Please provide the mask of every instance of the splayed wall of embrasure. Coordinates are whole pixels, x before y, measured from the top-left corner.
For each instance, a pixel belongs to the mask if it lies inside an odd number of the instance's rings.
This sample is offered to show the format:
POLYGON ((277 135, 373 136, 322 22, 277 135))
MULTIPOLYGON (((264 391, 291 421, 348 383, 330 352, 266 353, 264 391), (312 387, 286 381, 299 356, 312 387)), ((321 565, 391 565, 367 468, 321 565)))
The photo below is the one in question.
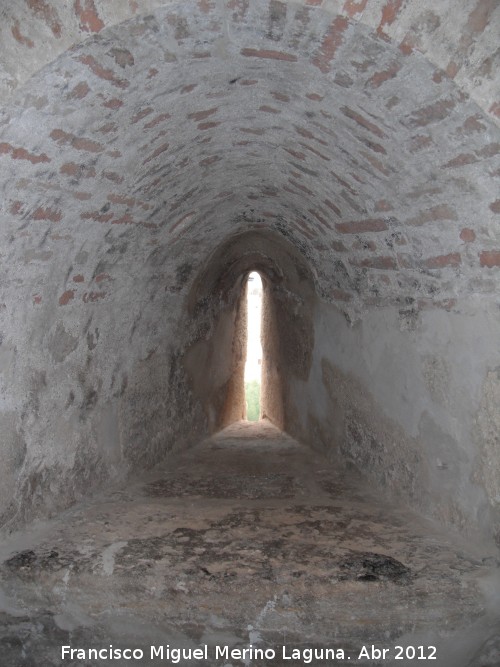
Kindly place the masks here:
POLYGON ((429 515, 472 536, 482 535, 500 541, 500 506, 498 492, 498 429, 499 419, 498 388, 500 312, 497 305, 474 299, 465 299, 450 313, 438 310, 426 310, 409 319, 392 307, 372 309, 353 326, 349 326, 337 308, 323 303, 315 315, 315 349, 312 370, 306 382, 295 382, 290 399, 297 409, 288 429, 298 437, 321 449, 340 464, 354 464, 377 485, 429 515))
POLYGON ((133 1, 97 0, 81 3, 16 1, 1 10, 0 89, 5 93, 0 114, 0 458, 0 524, 8 525, 61 508, 103 481, 157 461, 171 449, 194 440, 241 414, 238 342, 245 336, 240 290, 247 270, 261 270, 265 283, 268 360, 265 399, 269 416, 291 430, 307 432, 310 440, 329 442, 380 481, 449 523, 465 527, 482 508, 489 533, 497 515, 495 373, 500 364, 492 342, 498 340, 497 297, 500 285, 498 83, 498 30, 500 7, 494 0, 395 2, 391 0, 317 0, 133 1), (385 441, 376 457, 366 454, 382 432, 407 438, 395 470, 412 465, 414 447, 426 463, 410 484, 408 475, 384 474, 401 450, 385 441), (203 293, 198 276, 219 276, 225 261, 216 253, 233 238, 235 270, 227 270, 232 280, 203 293), (336 419, 349 409, 332 378, 352 378, 364 406, 356 418, 336 419), (239 265, 244 233, 250 233, 277 273, 271 277, 255 261, 239 265), (379 340, 390 341, 394 368, 381 386, 374 369, 379 340), (394 430, 375 420, 375 404, 393 422, 394 430), (484 324, 484 341, 477 345, 470 322, 484 324), (413 358, 418 340, 428 347, 413 358), (319 405, 305 411, 315 396, 319 405), (465 349, 471 357, 463 371, 465 349))

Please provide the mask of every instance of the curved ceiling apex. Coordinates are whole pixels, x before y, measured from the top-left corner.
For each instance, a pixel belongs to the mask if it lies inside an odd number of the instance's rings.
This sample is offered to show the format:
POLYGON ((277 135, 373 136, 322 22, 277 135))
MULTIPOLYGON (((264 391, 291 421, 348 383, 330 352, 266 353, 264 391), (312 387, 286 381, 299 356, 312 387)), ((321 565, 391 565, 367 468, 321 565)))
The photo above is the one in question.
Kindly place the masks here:
MULTIPOLYGON (((131 265, 152 273, 161 270, 184 276, 184 265, 198 263, 230 234, 249 228, 270 229, 288 239, 314 268, 321 296, 353 311, 379 303, 432 304, 438 299, 451 309, 458 294, 498 292, 500 253, 497 237, 499 128, 451 79, 396 38, 398 23, 416 3, 365 1, 287 3, 276 0, 240 0, 169 3, 113 26, 109 18, 112 4, 77 0, 64 4, 66 14, 73 8, 88 29, 79 31, 90 38, 65 51, 22 86, 0 118, 0 168, 2 233, 12 265, 30 299, 67 308, 105 290, 84 291, 80 276, 116 281, 132 279, 131 265), (45 296, 37 292, 49 273, 57 274, 58 293, 45 296)), ((63 39, 63 29, 49 0, 29 0, 14 5, 42 25, 51 44, 63 39)), ((486 3, 472 23, 489 35, 494 13, 486 3)), ((9 278, 13 290, 22 289, 9 278)))
MULTIPOLYGON (((321 22, 320 15, 328 12, 330 19, 315 45, 317 68, 329 72, 351 23, 362 23, 382 40, 391 41, 405 56, 418 51, 439 69, 435 76, 451 79, 465 92, 496 122, 500 121, 498 38, 500 23, 500 4, 495 0, 442 0, 438 3, 432 0, 232 0, 107 0, 14 0, 0 11, 0 94, 4 102, 37 71, 74 46, 114 26, 139 16, 145 17, 162 9, 169 13, 191 14, 201 29, 208 27, 231 34, 236 43, 240 35, 254 33, 257 47, 261 37, 266 37, 278 45, 275 50, 293 57, 297 49, 307 38, 310 26, 321 22)), ((186 37, 180 24, 176 36, 179 42, 186 37)))

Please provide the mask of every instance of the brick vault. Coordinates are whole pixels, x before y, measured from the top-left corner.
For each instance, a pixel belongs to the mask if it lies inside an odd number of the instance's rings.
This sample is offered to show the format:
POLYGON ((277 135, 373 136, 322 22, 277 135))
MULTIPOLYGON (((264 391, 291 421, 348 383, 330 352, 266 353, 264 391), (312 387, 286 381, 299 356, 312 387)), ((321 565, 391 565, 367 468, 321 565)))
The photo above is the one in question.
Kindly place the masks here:
POLYGON ((249 270, 260 270, 266 287, 268 416, 287 432, 344 463, 352 462, 374 481, 428 515, 467 534, 500 539, 500 374, 499 88, 498 47, 500 7, 495 0, 342 0, 202 0, 196 1, 18 0, 1 8, 0 91, 1 274, 0 289, 0 523, 9 530, 35 517, 50 515, 103 484, 154 464, 171 452, 241 417, 242 286, 249 270))

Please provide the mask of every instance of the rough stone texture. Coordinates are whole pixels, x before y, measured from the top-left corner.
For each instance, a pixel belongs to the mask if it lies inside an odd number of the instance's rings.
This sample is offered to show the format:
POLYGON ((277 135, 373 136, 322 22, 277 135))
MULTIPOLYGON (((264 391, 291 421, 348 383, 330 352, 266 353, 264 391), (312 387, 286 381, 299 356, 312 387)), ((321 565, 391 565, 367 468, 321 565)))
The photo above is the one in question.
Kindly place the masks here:
MULTIPOLYGON (((280 646, 308 648, 334 647, 344 649, 346 659, 324 662, 344 666, 383 663, 356 659, 362 646, 434 645, 437 649, 436 667, 495 667, 499 643, 499 562, 492 551, 445 536, 439 527, 378 498, 357 473, 341 471, 265 422, 236 424, 125 489, 117 487, 40 528, 30 536, 13 536, 2 544, 0 555, 0 640, 3 667, 61 665, 60 645, 130 647, 169 646, 176 648, 210 645, 210 658, 198 664, 232 667, 243 664, 273 667, 308 663, 281 659, 280 646), (213 644, 244 648, 274 648, 279 652, 275 660, 215 660, 213 644)), ((400 666, 393 649, 383 665, 400 666)), ((143 664, 161 665, 168 661, 146 659, 143 664)), ((97 664, 92 659, 78 664, 97 664)))
MULTIPOLYGON (((346 430, 333 411, 319 370, 323 357, 347 374, 375 401, 368 412, 372 423, 357 421, 341 451, 363 467, 374 461, 356 441, 368 443, 377 430, 375 404, 380 405, 404 443, 417 442, 426 471, 399 490, 438 517, 465 530, 476 521, 486 537, 499 532, 492 479, 485 467, 495 454, 495 412, 478 387, 488 386, 487 374, 498 368, 498 291, 500 287, 498 81, 498 4, 490 0, 403 2, 387 0, 276 3, 268 0, 159 2, 25 0, 2 7, 0 83, 5 94, 0 112, 0 410, 4 427, 0 444, 0 524, 11 527, 36 515, 51 514, 97 486, 152 464, 241 414, 241 351, 244 329, 240 305, 245 272, 257 269, 266 252, 268 339, 268 415, 289 430, 302 430, 310 442, 341 442, 346 430), (378 341, 395 341, 384 357, 386 379, 372 372, 378 341), (343 348, 334 348, 346 320, 353 326, 343 348), (363 369, 351 360, 361 349, 368 358, 363 369), (222 258, 231 238, 234 267, 222 258), (487 323, 478 346, 476 322, 487 323), (248 250, 243 234, 252 234, 254 250, 248 250), (329 321, 318 340, 317 321, 329 321), (303 407, 317 402, 309 421, 303 407), (342 315, 328 320, 332 303, 342 315)), ((401 474, 412 458, 393 460, 398 450, 393 442, 383 442, 374 477, 383 482, 382 469, 395 465, 401 474)))
MULTIPOLYGON (((491 510, 495 517, 495 525, 500 526, 500 466, 499 449, 500 427, 500 369, 498 367, 487 372, 482 392, 480 408, 477 412, 475 434, 479 449, 477 457, 477 467, 473 479, 481 484, 486 492, 491 510)), ((500 530, 496 537, 500 542, 500 530)))
POLYGON ((425 311, 413 320, 409 329, 404 313, 388 308, 373 311, 350 328, 336 307, 321 305, 315 317, 315 348, 312 369, 307 382, 293 380, 288 393, 288 431, 322 451, 339 464, 353 463, 382 488, 445 524, 454 526, 475 539, 482 534, 500 540, 500 525, 498 518, 498 391, 496 370, 491 370, 498 361, 498 346, 494 336, 499 324, 498 308, 479 307, 477 301, 464 302, 460 313, 425 311))

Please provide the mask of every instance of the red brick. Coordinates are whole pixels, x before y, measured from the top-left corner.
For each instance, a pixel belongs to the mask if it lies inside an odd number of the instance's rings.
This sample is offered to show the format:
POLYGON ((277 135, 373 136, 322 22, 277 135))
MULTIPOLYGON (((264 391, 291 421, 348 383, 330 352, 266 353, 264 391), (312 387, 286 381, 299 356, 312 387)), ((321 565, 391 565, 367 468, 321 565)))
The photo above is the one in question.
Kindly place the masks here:
POLYGON ((309 93, 305 96, 309 99, 313 101, 322 101, 324 98, 324 96, 322 96, 316 93, 309 93))
POLYGON ((109 279, 111 279, 110 275, 107 273, 101 273, 97 275, 96 275, 94 279, 97 284, 98 282, 98 284, 104 280, 109 279))
POLYGON ((240 85, 247 86, 252 86, 257 84, 259 80, 251 79, 240 80, 240 85))
POLYGON ((72 193, 73 198, 74 198, 80 201, 84 201, 89 200, 92 198, 92 194, 88 192, 81 191, 77 191, 72 193))
POLYGON ((91 91, 88 85, 84 80, 74 87, 70 93, 69 93, 68 97, 72 99, 82 99, 91 91))
POLYGON ((410 121, 410 125, 417 127, 422 127, 438 122, 447 118, 456 105, 456 101, 452 99, 442 99, 430 105, 420 108, 413 112, 410 121))
POLYGON ((331 71, 331 64, 335 56, 337 51, 343 43, 344 34, 349 25, 349 19, 342 16, 337 16, 330 25, 329 29, 323 39, 319 52, 311 62, 324 73, 331 71))
POLYGON ((77 150, 95 153, 101 152, 105 149, 103 145, 87 138, 78 137, 72 134, 66 132, 60 129, 54 129, 50 134, 51 138, 60 145, 64 145, 68 144, 77 150))
POLYGON ((332 202, 328 199, 324 200, 325 205, 329 208, 339 217, 341 217, 341 210, 332 202))
POLYGON ((149 122, 145 124, 144 128, 146 129, 150 129, 157 126, 157 125, 166 120, 172 117, 171 116, 168 112, 163 112, 165 113, 160 114, 153 119, 149 122))
POLYGON ((386 70, 380 71, 373 74, 371 78, 367 82, 367 84, 374 88, 377 88, 387 81, 395 78, 401 69, 402 65, 399 63, 394 63, 386 70))
POLYGON ((411 153, 415 153, 431 145, 432 143, 432 138, 428 135, 417 135, 412 137, 409 149, 411 153))
POLYGON ((259 111, 269 113, 275 114, 279 114, 282 112, 281 111, 277 109, 267 105, 263 105, 259 107, 259 111))
MULTIPOLYGON (((408 32, 403 39, 399 45, 399 49, 403 55, 407 56, 411 54, 415 50, 417 43, 416 35, 412 32, 408 32)), ((437 77, 439 77, 439 82, 441 79, 441 74, 439 73, 438 75, 434 74, 433 79, 437 82, 437 77)))
POLYGON ((198 5, 201 11, 206 14, 210 13, 215 7, 215 2, 208 0, 198 0, 198 5))
POLYGON ((358 139, 371 150, 374 152, 381 154, 386 155, 387 153, 386 149, 383 146, 376 142, 370 140, 363 137, 362 137, 358 139))
POLYGON ((84 167, 73 162, 69 162, 62 165, 60 169, 60 173, 70 176, 77 176, 87 178, 95 177, 96 173, 95 169, 92 167, 84 167))
POLYGON ((500 119, 500 102, 494 102, 490 108, 489 107, 489 112, 497 117, 499 117, 500 119))
POLYGON ((383 199, 379 199, 375 204, 375 211, 378 212, 387 212, 393 210, 393 207, 387 200, 383 199))
POLYGON ((10 209, 9 209, 11 213, 15 215, 19 215, 22 214, 23 210, 23 203, 20 201, 16 200, 11 203, 10 209))
POLYGON ((271 94, 274 98, 275 99, 282 102, 289 102, 291 98, 287 95, 279 92, 271 92, 271 94))
POLYGON ((126 206, 130 208, 134 207, 136 203, 135 198, 120 194, 118 195, 112 193, 108 195, 107 199, 112 203, 126 206))
POLYGON ((495 213, 500 213, 500 199, 498 199, 496 200, 490 204, 489 208, 495 213))
POLYGON ((478 162, 478 158, 471 154, 466 154, 462 153, 445 164, 440 168, 454 168, 459 167, 478 162))
POLYGON ((181 90, 181 93, 187 93, 191 92, 196 88, 198 84, 187 84, 189 85, 185 85, 181 90))
POLYGON ((87 292, 83 295, 82 299, 84 303, 95 302, 99 300, 104 298, 106 295, 106 293, 102 291, 100 292, 96 292, 92 291, 87 293, 87 292))
POLYGON ((456 306, 456 299, 452 298, 440 300, 426 298, 424 299, 418 299, 418 308, 420 309, 441 308, 449 312, 456 306))
POLYGON ((133 55, 128 49, 124 48, 113 47, 108 53, 108 55, 111 55, 115 61, 115 63, 123 69, 128 66, 133 66, 135 62, 133 55))
POLYGON ((292 187, 293 187, 307 194, 312 197, 314 197, 314 194, 310 189, 303 185, 297 182, 290 178, 289 177, 288 181, 292 187))
POLYGON ((241 50, 241 54, 246 57, 252 57, 266 59, 271 59, 292 62, 297 62, 297 57, 293 54, 272 50, 262 49, 244 48, 241 50))
POLYGON ((85 138, 74 137, 71 142, 72 147, 77 150, 89 152, 94 153, 98 153, 104 150, 104 146, 98 142, 85 138))
POLYGON ((106 170, 102 172, 102 176, 108 180, 109 180, 115 183, 120 184, 124 181, 123 176, 122 176, 116 172, 106 170))
POLYGON ((221 124, 220 122, 214 122, 209 122, 201 123, 197 126, 199 130, 204 131, 215 128, 221 124))
POLYGON ((149 107, 142 110, 133 116, 130 123, 135 124, 137 123, 141 120, 152 113, 154 112, 153 108, 149 107))
POLYGON ((98 128, 99 133, 107 134, 118 131, 118 125, 114 122, 108 122, 98 128))
POLYGON ((111 109, 117 109, 123 106, 123 101, 117 98, 113 98, 103 103, 104 108, 105 107, 111 109))
POLYGON ((321 225, 327 229, 331 229, 331 226, 329 222, 319 213, 316 210, 312 209, 308 209, 309 213, 315 217, 321 225))
POLYGON ((59 305, 63 306, 68 304, 74 297, 75 295, 75 291, 73 290, 67 290, 60 296, 59 301, 59 305))
POLYGON ((481 149, 475 152, 478 156, 489 158, 490 157, 494 157, 500 153, 500 143, 494 142, 495 143, 488 144, 481 149))
POLYGON ((198 122, 204 120, 209 117, 216 113, 218 110, 218 108, 211 108, 211 109, 195 112, 188 114, 188 118, 198 122))
POLYGON ((109 82, 116 87, 123 89, 129 87, 129 80, 118 78, 113 70, 101 66, 93 56, 89 55, 82 55, 77 59, 83 64, 89 67, 92 72, 98 77, 109 82))
POLYGON ((53 209, 49 207, 46 208, 42 207, 38 207, 31 216, 33 220, 39 221, 44 220, 54 222, 60 222, 62 218, 62 214, 60 210, 53 209))
POLYGON ((155 159, 157 157, 164 152, 168 150, 170 144, 166 142, 160 146, 149 156, 143 161, 143 165, 144 165, 155 159))
POLYGON ((303 142, 299 142, 299 145, 305 149, 311 152, 315 155, 328 162, 331 161, 329 157, 325 155, 311 146, 303 142))
POLYGON ((288 148, 284 148, 284 150, 296 159, 301 160, 305 160, 305 154, 288 148))
POLYGON ((459 71, 460 67, 456 62, 452 61, 450 61, 447 66, 445 70, 446 74, 450 79, 454 79, 459 71))
POLYGON ((134 220, 130 214, 126 212, 122 217, 113 219, 111 223, 112 224, 118 225, 123 224, 134 224, 134 220))
MULTIPOLYGON (((469 15, 467 23, 467 28, 470 33, 482 33, 488 24, 492 14, 498 6, 497 0, 478 0, 475 7, 469 15)), ((460 45, 465 46, 463 40, 460 45)), ((470 45, 468 40, 467 40, 465 44, 470 45)))
POLYGON ((365 151, 360 151, 360 153, 373 167, 386 176, 388 176, 391 174, 391 170, 385 166, 383 162, 374 156, 370 154, 365 151))
POLYGON ((336 223, 335 227, 340 233, 347 234, 355 234, 369 232, 377 232, 386 231, 388 228, 384 219, 378 218, 372 219, 358 220, 339 223, 336 223))
POLYGON ((354 121, 359 125, 377 136, 384 139, 385 135, 384 132, 376 125, 362 116, 362 115, 348 107, 344 106, 340 108, 344 115, 354 121))
POLYGON ((53 34, 56 38, 60 38, 62 34, 62 25, 56 9, 44 0, 25 0, 26 3, 35 15, 46 23, 50 28, 53 34))
POLYGON ((80 20, 80 29, 86 32, 94 33, 98 33, 104 28, 104 24, 98 15, 95 5, 93 0, 75 0, 75 12, 80 20))
POLYGON ((447 204, 440 204, 422 211, 418 216, 406 221, 406 223, 415 226, 420 226, 428 222, 431 222, 439 220, 457 220, 457 216, 456 211, 447 204))
POLYGON ((220 156, 216 155, 205 158, 199 162, 200 166, 207 167, 205 166, 210 166, 214 164, 222 159, 220 156))
POLYGON ((102 213, 98 211, 92 212, 85 212, 80 214, 80 218, 84 220, 90 219, 97 222, 104 223, 109 222, 113 217, 113 213, 102 213))
POLYGON ((466 134, 472 134, 476 132, 484 132, 487 128, 482 121, 482 117, 480 114, 476 114, 473 116, 471 116, 466 119, 461 128, 466 134))
POLYGON ((350 17, 354 17, 355 15, 363 12, 367 4, 367 0, 346 0, 342 11, 350 17))
POLYGON ((468 243, 473 242, 476 238, 476 234, 473 229, 465 228, 461 231, 460 235, 460 239, 465 242, 468 243))
POLYGON ((45 154, 37 155, 30 153, 24 148, 19 148, 7 143, 3 142, 0 145, 0 155, 5 154, 10 154, 12 159, 26 160, 34 164, 45 162, 51 162, 50 158, 45 154))
POLYGON ((490 251, 482 251, 479 256, 480 258, 480 265, 483 267, 492 268, 496 267, 500 267, 500 250, 494 250, 490 251))
POLYGON ((241 21, 245 16, 248 9, 249 4, 249 0, 229 0, 227 4, 227 8, 235 10, 232 15, 234 21, 241 21))
POLYGON ((42 301, 42 296, 40 295, 34 295, 33 298, 33 302, 35 305, 39 305, 42 301))
POLYGON ((377 257, 373 257, 367 258, 360 260, 350 260, 350 263, 354 266, 362 268, 368 268, 384 270, 393 270, 397 269, 397 265, 396 261, 393 257, 385 256, 381 256, 377 257))
POLYGON ((34 42, 30 39, 22 35, 20 30, 20 26, 17 20, 14 25, 11 27, 11 31, 14 38, 21 44, 30 48, 34 48, 34 42))
POLYGON ((73 276, 73 281, 76 283, 80 283, 84 282, 84 277, 82 274, 78 274, 78 275, 73 276))
POLYGON ((377 29, 377 32, 380 36, 384 31, 385 26, 391 25, 395 20, 403 4, 403 0, 389 0, 384 6, 382 10, 382 15, 380 23, 377 29))
POLYGON ((335 172, 331 171, 331 175, 344 187, 353 195, 356 196, 357 194, 356 190, 346 181, 336 174, 335 172))
POLYGON ((436 256, 425 260, 425 266, 430 269, 436 269, 448 267, 458 267, 461 263, 461 255, 458 253, 450 253, 452 254, 442 255, 436 256))

